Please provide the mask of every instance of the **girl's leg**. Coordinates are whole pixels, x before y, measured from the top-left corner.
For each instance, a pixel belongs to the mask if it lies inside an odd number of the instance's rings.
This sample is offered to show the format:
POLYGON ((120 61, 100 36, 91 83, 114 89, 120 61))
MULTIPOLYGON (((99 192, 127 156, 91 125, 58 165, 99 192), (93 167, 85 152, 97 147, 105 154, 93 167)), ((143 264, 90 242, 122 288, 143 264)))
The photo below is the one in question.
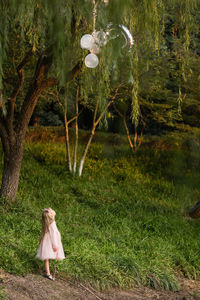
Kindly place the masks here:
POLYGON ((45 267, 46 275, 50 275, 49 262, 48 258, 47 260, 44 261, 45 267))

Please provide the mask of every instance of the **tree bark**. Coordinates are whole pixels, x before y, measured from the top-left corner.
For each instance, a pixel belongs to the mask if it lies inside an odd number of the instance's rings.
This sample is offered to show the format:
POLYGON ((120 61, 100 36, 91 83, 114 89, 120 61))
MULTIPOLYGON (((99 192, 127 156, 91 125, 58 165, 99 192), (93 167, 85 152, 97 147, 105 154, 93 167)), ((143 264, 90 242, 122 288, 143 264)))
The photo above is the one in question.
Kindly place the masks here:
POLYGON ((67 120, 67 109, 64 113, 64 117, 65 129, 65 142, 67 155, 68 167, 71 174, 72 171, 71 155, 70 149, 69 134, 69 129, 68 124, 69 124, 67 120))
POLYGON ((94 136, 96 127, 94 127, 91 132, 91 133, 90 137, 86 146, 80 162, 79 169, 79 176, 83 175, 82 174, 82 172, 86 156, 90 145, 94 136))
POLYGON ((7 123, 11 124, 11 121, 13 122, 13 120, 5 120, 5 125, 2 129, 2 133, 1 137, 3 146, 4 154, 4 163, 2 177, 2 182, 0 192, 0 197, 4 197, 9 199, 12 203, 15 199, 17 194, 19 181, 19 177, 21 168, 21 164, 23 156, 25 137, 26 131, 32 114, 40 94, 42 91, 41 87, 38 89, 33 89, 29 99, 29 106, 23 120, 23 127, 21 122, 19 123, 17 129, 14 129, 13 126, 6 126, 7 123))
POLYGON ((75 104, 76 108, 76 112, 77 118, 75 120, 75 138, 74 153, 74 159, 73 170, 74 174, 76 173, 77 161, 77 157, 78 141, 78 116, 79 114, 78 109, 79 93, 79 87, 77 87, 76 102, 75 104))
POLYGON ((14 201, 15 200, 18 188, 20 171, 21 169, 21 165, 23 154, 24 144, 23 140, 21 141, 18 137, 14 143, 15 144, 10 144, 9 146, 4 153, 4 162, 2 179, 2 183, 0 192, 0 196, 2 196, 8 198, 12 201, 14 201))
POLYGON ((66 97, 65 101, 65 105, 64 106, 60 100, 59 101, 59 96, 57 96, 57 101, 58 103, 61 107, 63 111, 64 116, 65 134, 65 145, 67 157, 68 169, 72 174, 72 163, 70 147, 69 128, 69 124, 73 122, 75 119, 75 131, 76 129, 75 136, 74 156, 73 169, 73 173, 76 173, 77 158, 78 140, 78 119, 79 115, 82 111, 79 114, 78 107, 79 88, 77 88, 77 91, 75 105, 76 113, 69 121, 67 117, 68 109, 68 102, 66 97))

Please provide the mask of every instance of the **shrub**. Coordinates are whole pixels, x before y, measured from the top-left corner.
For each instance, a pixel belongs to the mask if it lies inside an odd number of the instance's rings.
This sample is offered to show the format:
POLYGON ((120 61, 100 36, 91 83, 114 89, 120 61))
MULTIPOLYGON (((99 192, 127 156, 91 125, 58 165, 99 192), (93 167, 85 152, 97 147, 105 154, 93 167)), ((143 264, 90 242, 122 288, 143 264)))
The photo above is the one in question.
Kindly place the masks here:
POLYGON ((41 162, 43 162, 48 165, 55 164, 61 165, 65 164, 66 158, 66 153, 65 146, 62 144, 53 144, 47 143, 49 144, 34 143, 30 143, 26 145, 26 150, 32 154, 34 158, 41 162))

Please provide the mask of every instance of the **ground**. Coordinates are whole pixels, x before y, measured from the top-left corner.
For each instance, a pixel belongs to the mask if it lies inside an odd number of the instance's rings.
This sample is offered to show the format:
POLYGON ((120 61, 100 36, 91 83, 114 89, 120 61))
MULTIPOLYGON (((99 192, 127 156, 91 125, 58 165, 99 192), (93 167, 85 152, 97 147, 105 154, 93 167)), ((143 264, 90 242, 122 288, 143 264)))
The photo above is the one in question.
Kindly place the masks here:
POLYGON ((0 270, 0 299, 4 300, 8 299, 15 300, 27 300, 31 299, 38 300, 85 300, 148 300, 152 299, 171 300, 200 300, 200 282, 184 279, 180 279, 180 291, 178 292, 157 291, 144 287, 138 287, 131 290, 124 291, 118 290, 113 290, 102 292, 97 291, 88 285, 84 285, 80 283, 73 283, 69 280, 57 277, 55 281, 51 281, 38 274, 31 274, 24 276, 18 276, 6 273, 2 270, 0 270))

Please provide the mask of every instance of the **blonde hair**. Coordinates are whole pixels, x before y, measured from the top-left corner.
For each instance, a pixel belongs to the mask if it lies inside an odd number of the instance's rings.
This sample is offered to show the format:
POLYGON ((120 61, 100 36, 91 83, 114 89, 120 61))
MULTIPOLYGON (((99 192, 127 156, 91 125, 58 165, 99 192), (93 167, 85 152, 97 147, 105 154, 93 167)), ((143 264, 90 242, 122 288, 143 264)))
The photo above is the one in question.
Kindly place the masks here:
POLYGON ((54 219, 51 213, 51 208, 47 208, 49 209, 43 209, 42 214, 42 231, 40 239, 40 243, 42 241, 46 233, 49 232, 49 228, 50 224, 54 221, 54 219))

